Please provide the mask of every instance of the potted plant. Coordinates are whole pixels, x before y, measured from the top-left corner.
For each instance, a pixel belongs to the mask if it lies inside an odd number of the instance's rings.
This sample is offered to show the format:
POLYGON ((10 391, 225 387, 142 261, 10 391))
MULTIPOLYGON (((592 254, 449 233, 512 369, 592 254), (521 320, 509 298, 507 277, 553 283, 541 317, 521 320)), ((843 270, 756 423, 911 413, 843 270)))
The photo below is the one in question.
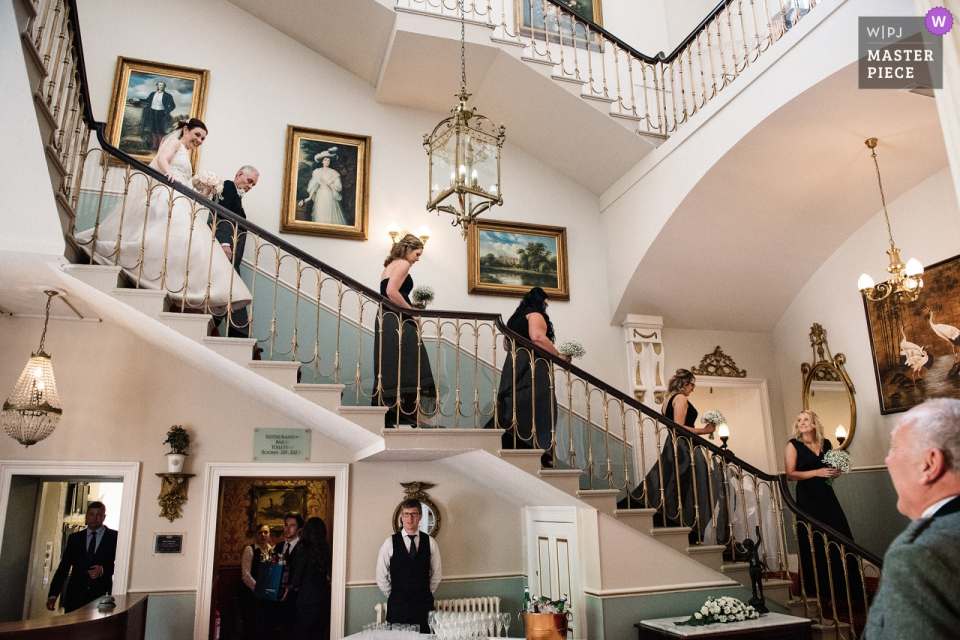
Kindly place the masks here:
POLYGON ((180 425, 175 425, 167 432, 167 438, 162 444, 170 444, 171 450, 167 455, 168 467, 168 472, 173 473, 182 473, 184 470, 184 462, 187 454, 186 451, 190 443, 190 437, 186 430, 180 425))

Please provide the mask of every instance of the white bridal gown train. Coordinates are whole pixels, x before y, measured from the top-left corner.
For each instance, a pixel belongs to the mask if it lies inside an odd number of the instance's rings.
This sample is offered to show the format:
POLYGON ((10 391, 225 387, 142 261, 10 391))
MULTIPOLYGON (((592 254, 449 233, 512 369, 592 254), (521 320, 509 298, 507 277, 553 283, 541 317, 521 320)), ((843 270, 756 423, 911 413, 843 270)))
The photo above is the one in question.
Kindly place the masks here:
MULTIPOLYGON (((94 228, 77 234, 76 239, 88 254, 94 251, 94 260, 101 264, 119 264, 128 277, 141 288, 165 289, 172 303, 188 309, 195 309, 218 315, 224 315, 228 307, 235 310, 250 304, 252 296, 224 253, 207 223, 208 211, 195 206, 192 200, 155 180, 149 180, 149 187, 128 195, 126 206, 120 205, 99 223, 95 250, 93 246, 94 228), (209 284, 209 306, 205 305, 209 284)), ((174 180, 191 187, 192 167, 188 151, 182 145, 169 163, 174 180)), ((156 158, 149 166, 158 169, 156 158)))

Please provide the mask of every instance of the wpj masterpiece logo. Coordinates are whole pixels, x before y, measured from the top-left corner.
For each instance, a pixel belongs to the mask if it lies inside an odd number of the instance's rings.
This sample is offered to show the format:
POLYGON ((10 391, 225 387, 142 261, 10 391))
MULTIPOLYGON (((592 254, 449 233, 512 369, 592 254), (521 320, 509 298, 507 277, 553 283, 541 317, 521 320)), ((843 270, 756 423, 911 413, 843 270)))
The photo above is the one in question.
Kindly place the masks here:
POLYGON ((952 25, 952 17, 947 11, 945 16, 927 16, 935 22, 929 29, 924 17, 860 17, 858 31, 859 41, 859 89, 893 89, 900 90, 942 88, 943 76, 943 43, 942 36, 952 25))

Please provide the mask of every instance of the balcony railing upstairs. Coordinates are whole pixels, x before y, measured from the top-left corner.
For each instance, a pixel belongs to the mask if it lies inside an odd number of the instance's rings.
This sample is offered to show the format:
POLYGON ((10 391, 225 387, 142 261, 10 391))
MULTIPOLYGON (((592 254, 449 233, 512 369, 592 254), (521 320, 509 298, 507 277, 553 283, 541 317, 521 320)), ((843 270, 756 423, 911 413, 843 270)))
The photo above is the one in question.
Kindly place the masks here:
POLYGON ((524 45, 524 59, 554 64, 554 78, 582 84, 582 96, 610 104, 612 115, 637 121, 638 133, 669 136, 716 97, 822 0, 724 0, 669 54, 645 55, 600 26, 593 20, 574 11, 562 0, 397 0, 397 7, 450 17, 459 17, 462 9, 466 20, 490 26, 494 40, 524 45))
POLYGON ((790 549, 799 553, 798 592, 811 616, 840 625, 850 623, 854 638, 860 629, 879 576, 880 560, 797 509, 782 478, 760 471, 587 372, 541 350, 506 327, 497 314, 401 309, 373 290, 212 201, 110 146, 90 110, 75 0, 40 0, 26 32, 47 68, 38 93, 57 123, 46 144, 63 174, 55 186, 58 205, 69 220, 65 233, 73 257, 121 266, 130 287, 164 290, 181 313, 223 313, 222 327, 235 325, 256 339, 264 358, 299 362, 304 382, 344 384, 344 404, 386 406, 385 429, 411 423, 419 428, 501 429, 505 448, 542 449, 558 468, 580 469, 583 489, 617 489, 624 509, 648 509, 658 526, 686 527, 693 545, 722 545, 728 562, 744 557, 744 541, 762 535, 761 555, 772 577, 791 578, 790 549), (213 232, 219 228, 246 240, 238 270, 227 260, 213 232), (794 514, 795 526, 785 525, 787 512, 794 514))

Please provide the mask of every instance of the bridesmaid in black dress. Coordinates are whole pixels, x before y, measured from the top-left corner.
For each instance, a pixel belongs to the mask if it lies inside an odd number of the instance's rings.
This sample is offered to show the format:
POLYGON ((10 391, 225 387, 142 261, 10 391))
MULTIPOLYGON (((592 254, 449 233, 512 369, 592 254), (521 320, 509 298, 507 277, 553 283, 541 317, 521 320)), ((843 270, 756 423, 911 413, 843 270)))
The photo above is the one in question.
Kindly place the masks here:
MULTIPOLYGON (((831 441, 823 437, 823 428, 816 413, 804 410, 799 415, 794 428, 794 438, 789 441, 785 454, 785 469, 788 480, 796 481, 796 501, 801 510, 853 541, 853 536, 842 508, 831 485, 827 484, 827 479, 840 477, 841 471, 828 466, 824 461, 825 453, 832 448, 831 441)), ((815 596, 813 556, 806 527, 799 525, 797 533, 798 551, 804 582, 804 589, 808 596, 815 596)), ((821 596, 830 596, 829 573, 821 535, 815 534, 814 538, 817 584, 821 596)), ((842 562, 838 551, 832 549, 831 558, 834 580, 834 592, 836 596, 846 598, 842 562)), ((851 593, 856 594, 860 583, 859 576, 854 565, 847 568, 851 575, 851 593)))
MULTIPOLYGON (((374 379, 380 381, 381 389, 374 388, 376 404, 391 408, 385 415, 385 426, 389 428, 403 424, 417 427, 419 414, 431 414, 435 410, 436 388, 425 346, 418 342, 418 321, 414 316, 394 311, 384 306, 376 319, 374 338, 374 379)), ((419 260, 424 248, 422 241, 410 233, 394 244, 385 262, 380 284, 380 293, 389 299, 397 308, 415 310, 419 308, 412 303, 408 296, 415 286, 408 270, 419 260)))

